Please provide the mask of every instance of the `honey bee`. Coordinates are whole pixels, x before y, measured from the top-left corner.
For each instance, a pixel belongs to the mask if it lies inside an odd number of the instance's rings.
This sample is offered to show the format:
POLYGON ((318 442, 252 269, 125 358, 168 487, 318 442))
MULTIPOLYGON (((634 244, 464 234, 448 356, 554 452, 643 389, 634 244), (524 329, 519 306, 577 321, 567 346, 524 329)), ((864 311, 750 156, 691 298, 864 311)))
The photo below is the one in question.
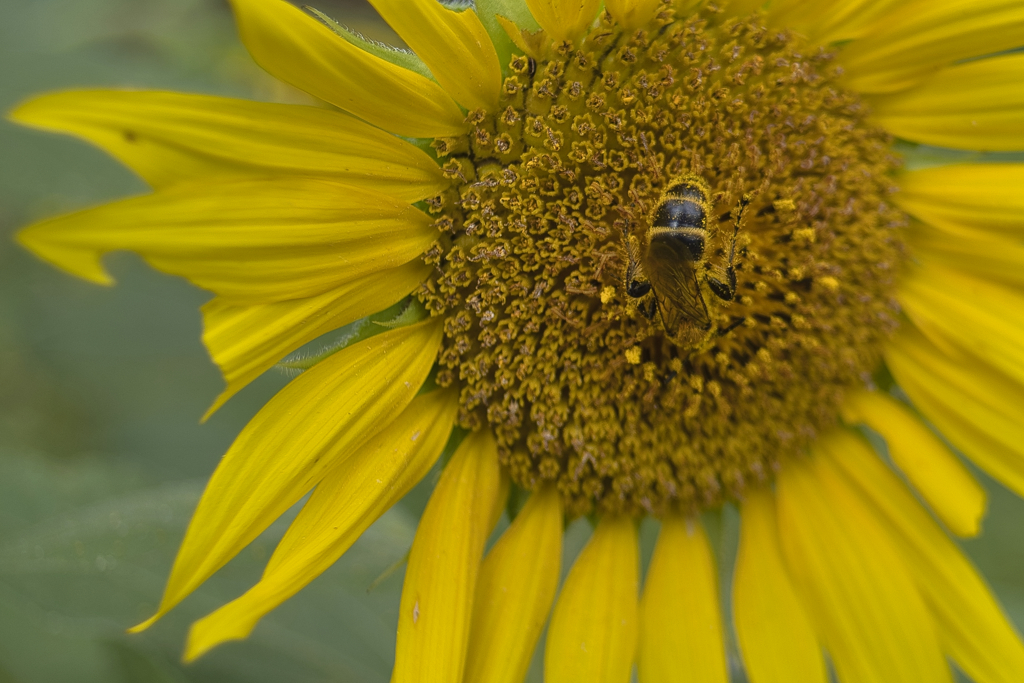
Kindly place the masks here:
POLYGON ((701 287, 701 278, 715 296, 725 301, 733 301, 737 287, 735 268, 736 243, 741 220, 750 198, 746 195, 740 203, 728 249, 728 258, 725 267, 708 264, 705 255, 708 232, 708 217, 712 211, 709 186, 701 177, 691 174, 685 174, 672 179, 646 218, 647 229, 642 238, 632 234, 626 234, 627 266, 625 276, 625 291, 628 296, 637 300, 639 310, 650 319, 657 309, 660 313, 666 334, 673 339, 709 331, 712 323, 701 287), (650 292, 654 295, 645 306, 643 300, 650 292))

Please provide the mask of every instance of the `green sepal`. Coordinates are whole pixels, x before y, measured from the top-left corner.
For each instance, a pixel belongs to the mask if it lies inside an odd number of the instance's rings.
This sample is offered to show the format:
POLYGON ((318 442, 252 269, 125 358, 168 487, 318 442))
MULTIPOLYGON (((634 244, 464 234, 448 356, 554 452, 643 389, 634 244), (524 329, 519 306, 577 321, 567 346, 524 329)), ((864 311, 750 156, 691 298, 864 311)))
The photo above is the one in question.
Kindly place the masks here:
POLYGON ((893 388, 898 384, 886 364, 883 361, 872 375, 872 381, 879 390, 886 393, 892 393, 893 388))
POLYGON ((276 368, 295 373, 300 373, 312 367, 337 352, 387 330, 407 326, 426 319, 429 315, 418 299, 410 296, 384 310, 353 322, 336 331, 337 339, 317 352, 311 354, 301 351, 293 353, 276 364, 276 368))
POLYGON ((530 12, 524 0, 476 0, 476 11, 489 35, 497 53, 502 69, 502 76, 507 75, 512 54, 521 54, 521 50, 514 44, 498 21, 496 16, 501 16, 512 21, 520 28, 535 31, 541 29, 530 12))
POLYGON ((904 161, 903 169, 911 171, 954 164, 1015 163, 1024 162, 1024 151, 1002 152, 984 152, 973 150, 966 150, 943 148, 920 144, 904 140, 896 140, 892 146, 892 150, 901 155, 904 161))
POLYGON ((461 427, 456 424, 453 429, 446 445, 439 458, 442 470, 448 463, 462 442, 471 432, 471 431, 461 427))
POLYGON ((441 388, 437 383, 436 379, 439 368, 438 364, 436 362, 432 367, 423 383, 417 393, 417 396, 425 394, 441 388))
POLYGON ((420 322, 430 317, 429 313, 421 302, 415 298, 410 297, 406 299, 404 308, 396 315, 388 319, 372 319, 373 323, 389 329, 395 329, 420 322))
POLYGON ((368 38, 360 33, 341 24, 321 11, 309 6, 302 7, 309 12, 337 34, 350 43, 379 58, 433 80, 433 76, 423 61, 411 51, 399 48, 368 38))
POLYGON ((531 494, 531 492, 515 483, 511 481, 509 493, 506 505, 506 510, 510 523, 514 520, 525 505, 531 494))

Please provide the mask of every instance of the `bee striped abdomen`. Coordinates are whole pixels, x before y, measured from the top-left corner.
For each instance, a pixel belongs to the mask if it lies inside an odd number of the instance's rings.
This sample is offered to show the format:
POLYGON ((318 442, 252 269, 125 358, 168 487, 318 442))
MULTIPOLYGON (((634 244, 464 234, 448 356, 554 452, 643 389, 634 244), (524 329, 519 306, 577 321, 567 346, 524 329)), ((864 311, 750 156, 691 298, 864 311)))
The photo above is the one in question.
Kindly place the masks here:
POLYGON ((654 214, 649 231, 649 240, 672 240, 683 244, 695 263, 703 257, 707 220, 706 193, 696 184, 685 182, 674 185, 667 190, 654 214))
POLYGON ((705 229, 707 220, 705 209, 702 202, 689 197, 684 197, 676 195, 670 191, 663 202, 659 205, 655 214, 652 227, 657 228, 690 228, 705 229))

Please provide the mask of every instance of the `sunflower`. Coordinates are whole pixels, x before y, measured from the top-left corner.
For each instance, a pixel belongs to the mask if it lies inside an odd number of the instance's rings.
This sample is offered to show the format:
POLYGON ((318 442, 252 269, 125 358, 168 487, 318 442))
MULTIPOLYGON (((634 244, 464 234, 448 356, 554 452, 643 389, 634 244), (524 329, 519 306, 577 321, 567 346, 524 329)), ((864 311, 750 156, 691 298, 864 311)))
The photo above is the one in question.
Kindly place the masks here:
POLYGON ((400 607, 393 681, 520 682, 546 625, 545 676, 547 681, 628 681, 635 663, 641 683, 729 679, 714 559, 701 514, 738 505, 742 522, 729 614, 750 681, 826 682, 829 661, 839 681, 951 681, 950 660, 979 683, 1020 681, 1024 647, 986 585, 951 537, 978 535, 987 499, 958 452, 1020 495, 1024 493, 1024 165, 964 163, 909 170, 900 155, 911 143, 978 151, 1024 150, 1024 53, 1024 5, 1018 0, 845 0, 841 2, 631 0, 478 0, 475 8, 418 0, 370 0, 412 51, 373 43, 316 11, 305 12, 282 0, 231 0, 244 44, 265 70, 323 102, 322 106, 283 105, 162 92, 78 91, 39 96, 12 112, 16 122, 84 137, 112 154, 153 185, 152 193, 30 225, 17 238, 38 256, 80 277, 109 285, 102 254, 127 249, 215 294, 203 308, 204 342, 228 384, 211 411, 296 349, 347 324, 355 331, 301 363, 302 370, 245 428, 214 471, 182 544, 152 625, 311 491, 255 587, 192 625, 185 659, 249 634, 260 618, 319 575, 441 460, 445 463, 410 550, 400 607), (584 515, 594 532, 560 586, 563 524, 584 515), (660 534, 641 589, 638 522, 659 519, 660 534), (506 509, 512 522, 488 551, 488 540, 506 509))

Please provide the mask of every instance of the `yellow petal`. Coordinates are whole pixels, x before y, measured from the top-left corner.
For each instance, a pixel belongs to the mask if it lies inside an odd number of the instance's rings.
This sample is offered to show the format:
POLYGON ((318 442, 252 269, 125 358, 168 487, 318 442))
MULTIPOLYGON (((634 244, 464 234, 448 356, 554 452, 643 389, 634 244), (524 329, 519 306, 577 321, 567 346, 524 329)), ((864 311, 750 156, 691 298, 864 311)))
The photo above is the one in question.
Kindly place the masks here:
POLYGON ((636 527, 629 517, 605 516, 599 523, 592 537, 577 558, 563 586, 552 616, 547 635, 544 670, 546 683, 628 683, 638 637, 638 583, 639 561, 636 527))
POLYGON ((600 5, 600 0, 525 0, 530 12, 550 39, 558 43, 562 41, 578 42, 588 30, 596 18, 600 5))
POLYGON ((900 402, 885 394, 861 390, 848 397, 843 407, 843 418, 850 424, 864 422, 885 439, 890 457, 936 514, 952 532, 964 537, 977 536, 986 505, 986 492, 963 464, 929 429, 900 402))
POLYGON ((391 423, 412 400, 433 365, 441 338, 441 325, 435 320, 383 333, 334 354, 293 380, 253 418, 229 449, 214 472, 195 511, 174 564, 157 614, 132 630, 144 630, 195 589, 322 480, 324 476, 391 423))
POLYGON ((846 477, 857 487, 862 498, 869 501, 887 521, 936 620, 942 646, 977 683, 1012 683, 1019 680, 1024 668, 1024 647, 979 574, 957 547, 923 510, 902 483, 871 451, 861 440, 846 435, 841 446, 834 449, 834 457, 846 477))
POLYGON ((100 263, 102 254, 116 250, 135 250, 157 269, 184 277, 198 285, 237 302, 259 303, 314 296, 342 284, 409 262, 430 245, 437 235, 428 216, 417 208, 372 191, 353 188, 330 181, 296 177, 267 180, 236 180, 174 186, 154 194, 131 198, 34 224, 18 233, 17 239, 35 254, 78 276, 105 284, 111 280, 100 263))
POLYGON ((955 268, 987 280, 1000 282, 1024 290, 1024 244, 1008 236, 981 234, 969 238, 923 226, 909 237, 916 260, 925 263, 935 263, 948 268, 955 268))
POLYGON ((438 82, 459 104, 470 110, 480 108, 492 112, 496 111, 501 83, 501 69, 495 49, 475 10, 469 7, 456 12, 435 0, 369 0, 381 16, 415 52, 426 64, 438 82))
POLYGON ((231 0, 242 39, 255 61, 274 76, 386 130, 405 136, 427 138, 460 134, 466 131, 464 116, 449 95, 436 83, 420 75, 365 52, 336 34, 323 24, 284 0, 231 0))
POLYGON ((1011 289, 934 264, 916 269, 902 281, 898 296, 904 311, 927 336, 943 346, 954 344, 1020 382, 1024 386, 1024 295, 1011 289))
MULTIPOLYGON (((728 0, 724 3, 729 13, 738 16, 746 15, 757 11, 767 4, 769 4, 768 0, 728 0)), ((770 6, 774 6, 773 2, 770 6)))
POLYGON ((509 22, 520 29, 537 31, 539 28, 529 11, 525 3, 520 0, 476 0, 473 4, 480 20, 487 31, 497 53, 499 63, 503 70, 507 68, 514 50, 514 45, 509 33, 503 25, 502 19, 509 22))
POLYGON ((653 683, 699 681, 703 683, 728 683, 721 618, 718 600, 717 574, 710 546, 703 527, 699 522, 672 515, 663 519, 658 539, 647 574, 640 609, 640 636, 637 660, 640 683, 653 683))
POLYGON ((334 179, 351 186, 371 189, 411 203, 436 195, 448 185, 436 163, 418 147, 345 114, 316 107, 255 102, 210 96, 159 92, 81 90, 42 95, 22 104, 10 114, 12 120, 32 126, 76 135, 102 147, 157 188, 194 179, 264 175, 307 175, 334 179))
POLYGON ((864 93, 887 93, 911 86, 935 70, 963 59, 980 56, 1018 47, 1024 34, 1024 6, 1017 0, 949 0, 942 2, 920 0, 903 4, 897 11, 886 13, 857 40, 847 45, 838 58, 847 74, 847 86, 864 93))
POLYGON ((606 8, 613 18, 626 29, 636 29, 644 26, 656 16, 661 6, 661 0, 606 0, 606 8))
POLYGON ((769 490, 756 490, 748 493, 742 504, 740 541, 733 580, 732 595, 734 624, 747 675, 751 683, 826 683, 827 677, 821 648, 809 619, 792 585, 783 563, 779 543, 774 498, 769 490))
MULTIPOLYGON (((939 645, 932 619, 895 544, 867 506, 850 490, 828 459, 817 455, 811 462, 791 460, 784 464, 777 478, 777 505, 780 542, 789 572, 831 656, 840 680, 868 683, 942 683, 952 679, 939 645)), ((819 441, 836 437, 823 436, 819 441)))
POLYGON ((768 21, 773 26, 797 31, 818 43, 824 44, 852 39, 861 37, 872 23, 881 15, 887 13, 898 0, 846 0, 842 2, 830 2, 808 3, 801 0, 775 0, 768 5, 768 21))
POLYGON ((501 479, 494 437, 485 429, 467 436, 446 467, 421 519, 411 551, 400 606, 393 683, 427 682, 459 683, 463 675, 477 578, 485 543, 491 530, 491 517, 500 497, 501 479))
POLYGON ((893 134, 904 139, 936 146, 959 149, 1009 151, 1024 149, 1024 88, 1019 87, 1024 80, 1024 53, 974 61, 944 69, 913 88, 893 94, 869 99, 873 119, 893 134))
POLYGON ((887 348, 885 354, 886 363, 902 390, 906 392, 914 404, 937 428, 947 439, 980 467, 1020 495, 1024 495, 1024 388, 967 354, 950 355, 936 346, 915 329, 906 325, 887 348))
POLYGON ((502 15, 496 15, 495 19, 512 43, 523 53, 536 59, 542 59, 549 41, 543 30, 539 29, 535 31, 521 27, 516 23, 502 15))
POLYGON ((560 497, 555 487, 549 486, 532 495, 523 509, 488 554, 482 565, 477 586, 465 678, 466 683, 523 683, 537 641, 542 631, 557 590, 561 563, 563 519, 560 497))
POLYGON ((936 227, 970 237, 976 232, 999 233, 1018 237, 1024 234, 1024 192, 1019 191, 1024 185, 1024 164, 972 164, 945 166, 904 173, 899 178, 900 192, 894 196, 894 201, 907 212, 936 227))
POLYGON ((213 360, 219 367, 227 385, 203 418, 208 417, 236 393, 290 352, 326 333, 390 306, 416 288, 429 273, 430 267, 418 259, 403 266, 367 276, 314 297, 265 304, 236 305, 218 298, 213 299, 202 307, 204 327, 203 341, 213 360))
POLYGON ((327 473, 290 527, 271 558, 260 581, 243 595, 193 624, 189 632, 185 656, 186 661, 194 660, 212 648, 226 641, 246 638, 261 618, 300 590, 339 559, 367 528, 426 475, 442 451, 451 431, 458 406, 457 395, 446 391, 434 391, 418 397, 385 429, 354 454, 327 473))

